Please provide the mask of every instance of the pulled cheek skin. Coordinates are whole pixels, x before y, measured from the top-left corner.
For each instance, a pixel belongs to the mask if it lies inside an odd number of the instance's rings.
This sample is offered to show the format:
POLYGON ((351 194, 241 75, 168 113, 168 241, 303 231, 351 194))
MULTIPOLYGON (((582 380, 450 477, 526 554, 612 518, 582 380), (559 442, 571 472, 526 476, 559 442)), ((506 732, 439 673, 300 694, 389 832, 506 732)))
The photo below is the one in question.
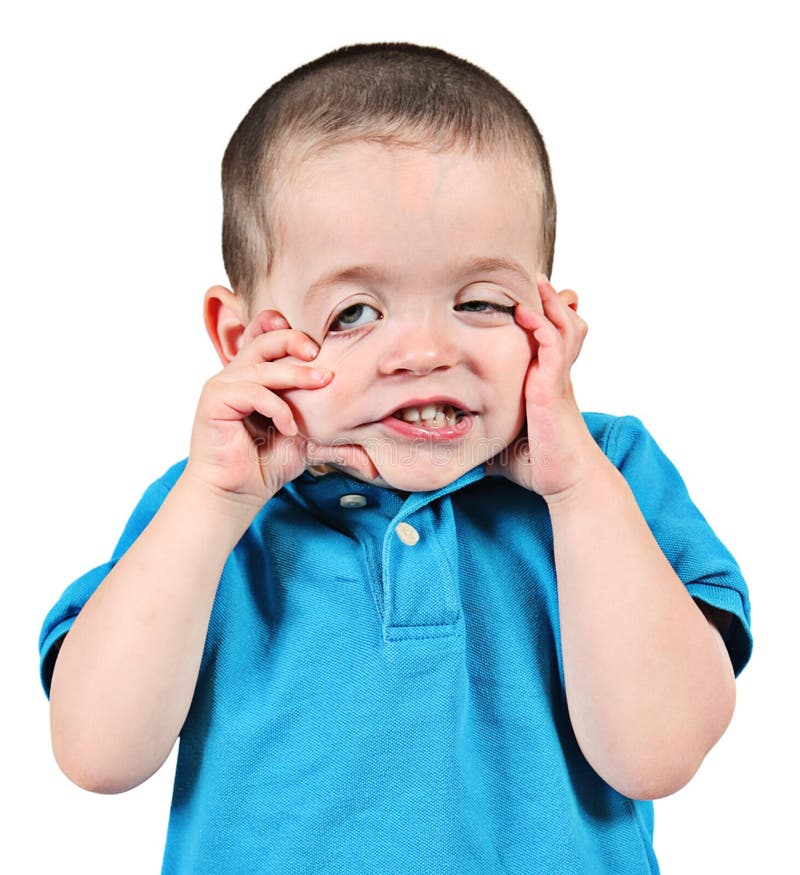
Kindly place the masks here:
POLYGON ((513 433, 512 440, 516 438, 523 429, 526 423, 526 405, 524 393, 524 383, 523 383, 517 396, 517 402, 515 422, 514 428, 512 429, 513 433))
POLYGON ((535 359, 538 345, 532 334, 520 330, 519 334, 515 334, 508 346, 505 355, 495 363, 494 369, 496 373, 507 375, 503 383, 502 390, 509 406, 514 406, 518 417, 524 422, 526 413, 525 386, 531 364, 535 359))
POLYGON ((330 444, 335 442, 336 432, 331 427, 333 423, 332 413, 336 405, 335 399, 325 397, 330 391, 327 387, 315 390, 296 389, 286 390, 280 393, 281 397, 289 404, 301 435, 320 444, 330 444))
POLYGON ((304 364, 331 370, 334 375, 329 385, 316 389, 300 389, 284 390, 280 394, 293 410, 300 434, 319 443, 328 445, 342 442, 341 434, 360 424, 359 417, 364 414, 353 403, 354 399, 362 396, 366 387, 353 376, 363 370, 364 364, 355 359, 348 361, 356 350, 351 346, 344 349, 329 349, 323 345, 317 358, 304 364))

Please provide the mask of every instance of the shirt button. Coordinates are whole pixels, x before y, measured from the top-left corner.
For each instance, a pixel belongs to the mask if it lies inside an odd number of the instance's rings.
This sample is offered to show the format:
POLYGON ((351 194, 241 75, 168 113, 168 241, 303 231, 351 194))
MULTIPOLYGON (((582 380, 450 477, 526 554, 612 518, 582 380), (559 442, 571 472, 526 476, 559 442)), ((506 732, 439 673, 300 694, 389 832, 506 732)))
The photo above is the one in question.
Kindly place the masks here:
POLYGON ((419 540, 420 536, 418 531, 411 525, 405 522, 399 522, 395 529, 397 535, 403 543, 409 546, 415 545, 419 540))
POLYGON ((340 497, 339 501, 341 508, 360 508, 366 506, 367 500, 365 496, 358 494, 348 494, 340 497))

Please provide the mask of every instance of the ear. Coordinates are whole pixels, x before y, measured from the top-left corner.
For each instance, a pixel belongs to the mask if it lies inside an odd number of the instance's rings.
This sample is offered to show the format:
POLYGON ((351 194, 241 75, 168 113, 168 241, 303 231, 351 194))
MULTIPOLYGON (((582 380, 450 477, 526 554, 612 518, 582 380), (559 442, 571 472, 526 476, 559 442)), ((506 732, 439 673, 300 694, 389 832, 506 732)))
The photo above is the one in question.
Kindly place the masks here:
POLYGON ((558 292, 558 297, 570 308, 577 312, 578 304, 578 297, 576 292, 571 289, 566 289, 558 292))
POLYGON ((206 292, 204 299, 204 319, 207 332, 224 366, 235 357, 241 347, 246 326, 245 306, 243 300, 231 290, 216 284, 206 292))

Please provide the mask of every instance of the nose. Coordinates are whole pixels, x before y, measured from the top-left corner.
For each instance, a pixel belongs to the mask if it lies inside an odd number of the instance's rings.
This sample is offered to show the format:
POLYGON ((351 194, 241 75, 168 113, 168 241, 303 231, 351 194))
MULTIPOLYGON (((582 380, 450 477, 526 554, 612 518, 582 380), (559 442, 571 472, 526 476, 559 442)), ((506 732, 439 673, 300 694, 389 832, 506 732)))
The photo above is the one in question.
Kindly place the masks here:
POLYGON ((421 318, 398 321, 389 332, 385 332, 383 338, 385 344, 379 360, 379 369, 382 374, 388 375, 402 373, 423 376, 437 370, 450 368, 458 362, 460 357, 455 339, 451 336, 443 322, 428 315, 427 318, 421 318))

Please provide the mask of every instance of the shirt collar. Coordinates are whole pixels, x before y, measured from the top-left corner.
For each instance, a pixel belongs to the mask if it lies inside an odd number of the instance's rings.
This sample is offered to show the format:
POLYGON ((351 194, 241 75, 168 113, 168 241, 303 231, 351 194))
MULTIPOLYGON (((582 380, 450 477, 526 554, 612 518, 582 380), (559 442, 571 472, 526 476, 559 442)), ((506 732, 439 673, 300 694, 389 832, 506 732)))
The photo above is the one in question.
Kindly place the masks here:
POLYGON ((452 482, 435 491, 405 493, 359 480, 337 471, 320 476, 305 472, 284 487, 285 496, 310 509, 328 510, 346 495, 363 495, 371 506, 381 508, 386 515, 393 517, 401 510, 409 514, 444 496, 469 486, 485 477, 485 466, 480 464, 452 482))

